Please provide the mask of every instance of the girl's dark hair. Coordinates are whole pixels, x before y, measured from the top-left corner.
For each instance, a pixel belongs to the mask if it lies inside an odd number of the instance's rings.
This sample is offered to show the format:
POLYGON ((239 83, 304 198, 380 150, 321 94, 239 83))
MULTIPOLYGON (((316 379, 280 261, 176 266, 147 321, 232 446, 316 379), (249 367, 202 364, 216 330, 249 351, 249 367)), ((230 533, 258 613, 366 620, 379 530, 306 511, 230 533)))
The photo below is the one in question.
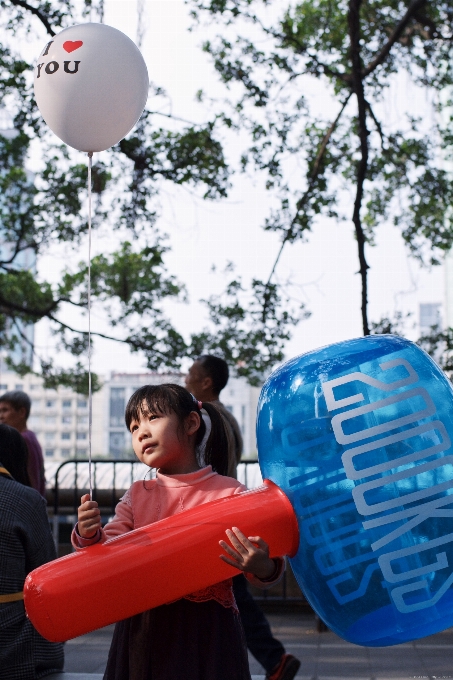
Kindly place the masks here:
POLYGON ((31 486, 27 469, 28 457, 28 449, 25 440, 16 429, 4 424, 0 424, 0 463, 10 474, 16 481, 26 486, 31 486))
MULTIPOLYGON (((169 383, 160 385, 146 385, 138 389, 130 398, 125 411, 125 420, 128 430, 133 420, 140 420, 141 416, 145 416, 149 413, 164 415, 169 415, 173 412, 177 415, 179 423, 182 429, 185 420, 193 410, 200 415, 200 426, 196 434, 195 445, 199 447, 206 432, 206 426, 200 412, 197 400, 184 388, 176 384, 169 383)), ((199 464, 211 465, 213 469, 220 474, 226 475, 228 468, 228 441, 226 428, 223 418, 215 407, 209 403, 203 403, 202 407, 207 411, 211 421, 211 430, 203 452, 197 454, 199 464)))

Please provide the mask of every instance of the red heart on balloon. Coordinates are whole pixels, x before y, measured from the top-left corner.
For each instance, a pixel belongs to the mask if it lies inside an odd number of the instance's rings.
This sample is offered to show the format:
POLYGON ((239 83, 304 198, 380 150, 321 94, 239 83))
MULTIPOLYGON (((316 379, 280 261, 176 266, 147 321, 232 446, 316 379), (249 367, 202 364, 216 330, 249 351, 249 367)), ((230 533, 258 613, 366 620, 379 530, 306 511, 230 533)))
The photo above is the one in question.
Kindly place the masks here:
POLYGON ((78 40, 80 41, 67 41, 63 43, 63 47, 66 52, 70 53, 78 49, 83 45, 83 41, 78 40))

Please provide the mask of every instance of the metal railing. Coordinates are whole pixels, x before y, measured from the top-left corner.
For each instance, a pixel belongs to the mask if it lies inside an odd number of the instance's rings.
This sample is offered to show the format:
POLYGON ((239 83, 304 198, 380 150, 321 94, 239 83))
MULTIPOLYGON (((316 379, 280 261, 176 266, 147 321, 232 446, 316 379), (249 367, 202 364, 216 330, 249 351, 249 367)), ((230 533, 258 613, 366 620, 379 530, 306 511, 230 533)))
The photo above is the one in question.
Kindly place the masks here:
MULTIPOLYGON (((77 519, 77 510, 82 495, 89 492, 89 459, 76 459, 63 462, 56 470, 52 486, 47 491, 48 510, 57 552, 60 556, 71 552, 70 537, 71 530, 77 519)), ((153 478, 156 473, 135 459, 94 459, 91 464, 92 476, 93 499, 98 502, 103 523, 114 515, 116 505, 121 497, 134 481, 146 478, 153 478)), ((306 605, 306 601, 297 584, 289 568, 280 583, 266 591, 253 589, 255 598, 263 603, 274 604, 306 605)), ((238 479, 250 489, 260 485, 262 480, 257 461, 251 460, 242 460, 238 467, 238 479)))

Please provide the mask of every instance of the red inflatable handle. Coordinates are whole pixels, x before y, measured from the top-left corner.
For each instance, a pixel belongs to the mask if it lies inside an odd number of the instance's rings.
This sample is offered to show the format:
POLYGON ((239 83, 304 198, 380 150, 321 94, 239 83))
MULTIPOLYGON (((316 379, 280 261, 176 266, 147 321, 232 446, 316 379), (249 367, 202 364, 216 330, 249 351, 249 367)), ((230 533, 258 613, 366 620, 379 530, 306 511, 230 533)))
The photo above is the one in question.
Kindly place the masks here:
POLYGON ((27 615, 40 634, 50 641, 61 642, 177 599, 235 575, 239 572, 219 558, 222 550, 217 542, 226 540, 225 529, 237 526, 247 535, 259 535, 269 544, 271 557, 296 554, 299 542, 298 525, 291 503, 284 493, 273 483, 267 480, 259 488, 205 504, 56 560, 40 567, 29 574, 24 584, 24 601, 27 615))

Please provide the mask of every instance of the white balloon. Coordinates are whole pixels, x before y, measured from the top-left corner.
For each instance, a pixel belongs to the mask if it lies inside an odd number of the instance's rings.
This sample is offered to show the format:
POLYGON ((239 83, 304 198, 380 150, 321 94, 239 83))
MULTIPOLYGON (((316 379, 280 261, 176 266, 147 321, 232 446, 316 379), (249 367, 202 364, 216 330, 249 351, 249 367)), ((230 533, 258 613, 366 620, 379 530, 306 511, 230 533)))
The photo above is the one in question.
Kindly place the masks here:
POLYGON ((138 121, 147 101, 149 82, 146 64, 137 46, 122 32, 105 24, 87 23, 64 29, 45 46, 38 59, 34 71, 34 84, 36 101, 44 119, 53 132, 68 145, 81 151, 92 152, 105 150, 123 139, 138 121))

